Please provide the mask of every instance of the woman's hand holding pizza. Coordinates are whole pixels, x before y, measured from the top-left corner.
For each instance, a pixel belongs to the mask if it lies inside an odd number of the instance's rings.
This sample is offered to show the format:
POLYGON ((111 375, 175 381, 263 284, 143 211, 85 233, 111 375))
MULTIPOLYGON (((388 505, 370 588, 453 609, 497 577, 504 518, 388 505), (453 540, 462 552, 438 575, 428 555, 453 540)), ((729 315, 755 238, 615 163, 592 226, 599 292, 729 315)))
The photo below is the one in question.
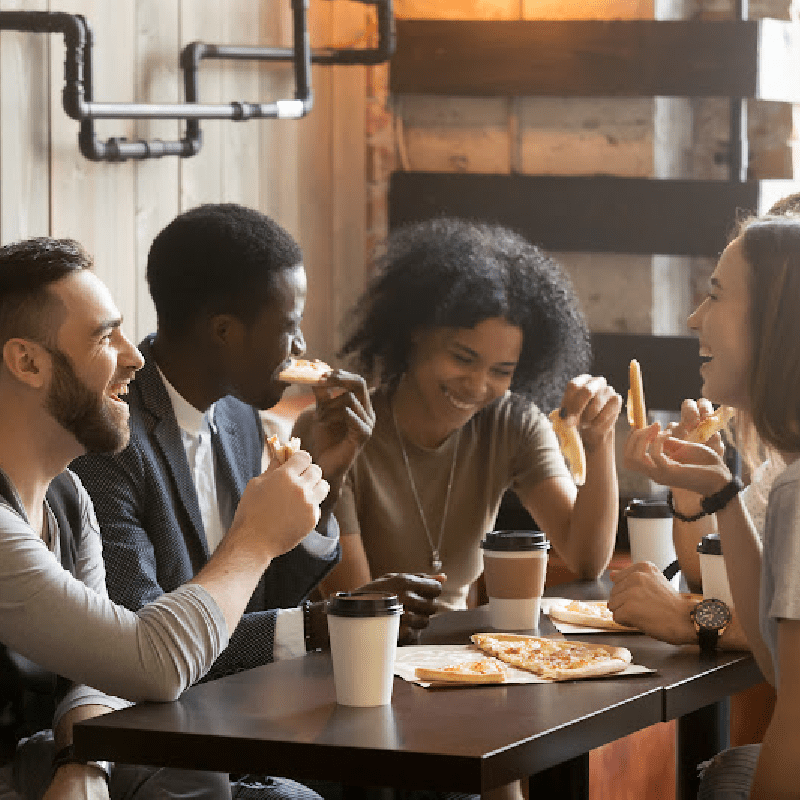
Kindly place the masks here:
POLYGON ((586 452, 590 453, 602 444, 613 441, 613 433, 616 421, 622 408, 622 398, 606 381, 602 376, 593 376, 584 374, 576 377, 568 383, 561 401, 560 410, 561 417, 568 423, 575 425, 580 433, 586 452))
MULTIPOLYGON (((704 398, 696 399, 685 399, 681 406, 680 420, 669 425, 667 429, 673 438, 685 440, 695 431, 703 420, 708 420, 715 411, 711 402, 704 398)), ((694 492, 678 487, 672 487, 674 494, 677 508, 694 512, 700 508, 698 495, 694 492)), ((720 455, 724 457, 724 447, 720 433, 715 433, 705 444, 720 455)))
MULTIPOLYGON (((697 400, 685 399, 682 404, 680 420, 676 423, 671 424, 668 429, 673 437, 689 441, 693 432, 697 431, 701 422, 710 418, 715 412, 712 403, 703 397, 697 400)), ((702 442, 720 455, 724 456, 724 447, 720 433, 716 432, 706 441, 702 442)))
POLYGON ((721 455, 708 446, 684 441, 673 437, 669 429, 663 431, 657 422, 639 430, 632 430, 626 442, 624 460, 625 467, 640 472, 659 484, 689 491, 705 497, 719 491, 730 481, 732 476, 721 455))

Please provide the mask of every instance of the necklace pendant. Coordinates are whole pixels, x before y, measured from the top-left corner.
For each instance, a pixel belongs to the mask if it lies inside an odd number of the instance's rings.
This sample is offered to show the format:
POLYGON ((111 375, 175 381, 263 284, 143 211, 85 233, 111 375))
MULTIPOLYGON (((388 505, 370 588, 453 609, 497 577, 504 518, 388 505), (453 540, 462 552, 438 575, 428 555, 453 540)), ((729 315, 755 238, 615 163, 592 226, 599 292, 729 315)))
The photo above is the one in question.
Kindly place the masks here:
POLYGON ((433 574, 437 574, 441 572, 443 566, 438 550, 434 549, 431 555, 431 567, 433 574))

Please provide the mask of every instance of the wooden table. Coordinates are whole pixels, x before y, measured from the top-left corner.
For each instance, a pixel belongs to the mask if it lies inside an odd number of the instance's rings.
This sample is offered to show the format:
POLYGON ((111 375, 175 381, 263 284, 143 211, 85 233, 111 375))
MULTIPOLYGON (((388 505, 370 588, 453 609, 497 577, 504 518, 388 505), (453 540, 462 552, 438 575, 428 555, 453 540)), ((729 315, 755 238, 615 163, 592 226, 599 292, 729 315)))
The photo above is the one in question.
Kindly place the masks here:
MULTIPOLYGON (((330 657, 324 653, 283 661, 190 688, 173 704, 142 704, 79 724, 73 735, 79 756, 153 765, 334 780, 350 784, 481 792, 530 775, 537 790, 558 785, 558 798, 588 797, 588 751, 660 721, 680 718, 678 766, 693 775, 694 765, 684 760, 713 754, 724 739, 719 704, 729 695, 762 679, 751 656, 722 653, 704 662, 695 648, 676 648, 639 635, 581 637, 623 644, 631 650, 635 662, 658 670, 644 675, 556 684, 494 686, 428 690, 396 678, 391 706, 361 709, 336 705, 330 657)), ((470 632, 488 628, 487 607, 435 617, 423 641, 443 643, 465 642, 470 632)), ((554 594, 587 597, 602 595, 606 589, 598 582, 555 587, 554 594)), ((678 796, 688 798, 692 783, 679 779, 678 796)), ((542 633, 552 632, 549 621, 543 618, 542 633)))

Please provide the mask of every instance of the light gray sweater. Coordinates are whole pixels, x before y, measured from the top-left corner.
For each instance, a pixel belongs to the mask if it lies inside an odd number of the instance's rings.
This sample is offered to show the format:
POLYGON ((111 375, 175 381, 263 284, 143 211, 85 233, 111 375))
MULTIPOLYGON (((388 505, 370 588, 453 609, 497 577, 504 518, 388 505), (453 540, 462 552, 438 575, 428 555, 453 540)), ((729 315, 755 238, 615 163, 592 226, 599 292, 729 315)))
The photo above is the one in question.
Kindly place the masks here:
POLYGON ((87 703, 119 708, 128 704, 118 699, 168 701, 176 699, 184 689, 202 677, 228 643, 229 634, 223 614, 210 594, 198 584, 186 585, 135 612, 114 604, 107 596, 100 535, 90 499, 77 478, 73 475, 80 496, 82 524, 77 549, 75 578, 61 564, 56 520, 48 509, 49 543, 44 541, 16 511, 0 502, 0 642, 43 667, 74 682, 74 686, 59 707, 54 725, 68 709, 87 703))

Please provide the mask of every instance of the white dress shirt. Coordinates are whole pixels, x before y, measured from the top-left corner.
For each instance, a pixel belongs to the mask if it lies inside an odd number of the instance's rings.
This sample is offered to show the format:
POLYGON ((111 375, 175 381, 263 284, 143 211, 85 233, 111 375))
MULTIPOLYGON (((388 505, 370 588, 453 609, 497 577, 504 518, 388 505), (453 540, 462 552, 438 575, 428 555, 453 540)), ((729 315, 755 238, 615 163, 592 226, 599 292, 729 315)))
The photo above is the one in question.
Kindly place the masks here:
MULTIPOLYGON (((230 526, 235 511, 230 493, 223 490, 224 482, 218 481, 218 471, 211 440, 212 432, 216 433, 213 404, 203 413, 190 404, 170 383, 159 369, 159 373, 170 398, 180 431, 198 500, 209 552, 213 553, 230 526)), ((306 654, 302 608, 278 609, 276 623, 273 656, 275 660, 300 656, 306 654)))

